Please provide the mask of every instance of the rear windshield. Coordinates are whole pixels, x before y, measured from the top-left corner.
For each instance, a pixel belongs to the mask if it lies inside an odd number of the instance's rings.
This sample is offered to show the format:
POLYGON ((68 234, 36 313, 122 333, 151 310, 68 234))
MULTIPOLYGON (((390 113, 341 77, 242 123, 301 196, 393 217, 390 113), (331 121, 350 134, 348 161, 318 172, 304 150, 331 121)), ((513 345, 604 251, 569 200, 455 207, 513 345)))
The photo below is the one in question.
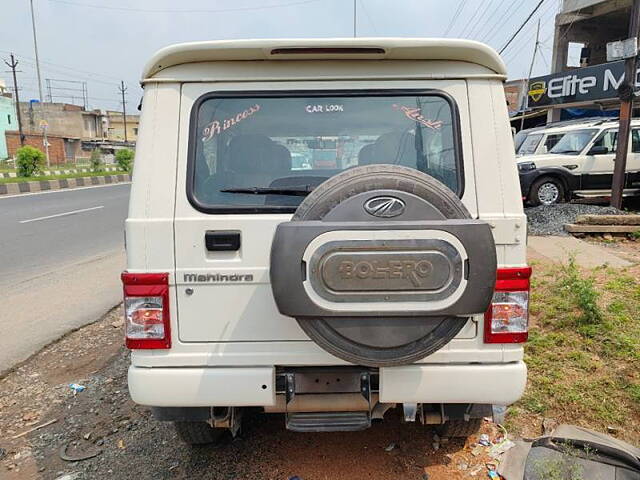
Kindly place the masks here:
POLYGON ((530 155, 534 153, 539 143, 543 136, 542 134, 528 134, 524 140, 517 151, 517 154, 522 155, 530 155))
POLYGON ((204 97, 196 103, 191 133, 189 195, 196 208, 212 211, 222 210, 291 211, 304 199, 304 194, 294 195, 295 191, 310 190, 335 174, 358 165, 393 164, 414 168, 429 174, 460 195, 462 188, 461 166, 458 157, 458 131, 453 103, 445 96, 436 93, 416 95, 299 96, 204 97))

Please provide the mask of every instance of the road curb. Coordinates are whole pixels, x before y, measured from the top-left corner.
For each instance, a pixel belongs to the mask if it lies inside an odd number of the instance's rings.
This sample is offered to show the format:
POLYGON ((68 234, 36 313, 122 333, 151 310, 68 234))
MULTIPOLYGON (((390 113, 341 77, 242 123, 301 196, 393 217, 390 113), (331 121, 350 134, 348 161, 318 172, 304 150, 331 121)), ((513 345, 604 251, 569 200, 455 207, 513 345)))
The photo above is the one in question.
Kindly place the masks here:
POLYGON ((71 189, 78 187, 82 187, 129 182, 131 181, 131 174, 117 174, 115 175, 92 176, 73 178, 10 183, 0 184, 0 196, 5 195, 17 195, 23 193, 29 193, 46 191, 50 190, 71 189))
MULTIPOLYGON (((46 170, 40 173, 44 176, 61 175, 83 173, 91 173, 91 168, 73 168, 75 169, 52 170, 46 170)), ((18 173, 12 172, 0 172, 0 178, 16 178, 18 173)), ((103 170, 107 172, 116 172, 118 169, 117 165, 116 167, 104 167, 103 170)))

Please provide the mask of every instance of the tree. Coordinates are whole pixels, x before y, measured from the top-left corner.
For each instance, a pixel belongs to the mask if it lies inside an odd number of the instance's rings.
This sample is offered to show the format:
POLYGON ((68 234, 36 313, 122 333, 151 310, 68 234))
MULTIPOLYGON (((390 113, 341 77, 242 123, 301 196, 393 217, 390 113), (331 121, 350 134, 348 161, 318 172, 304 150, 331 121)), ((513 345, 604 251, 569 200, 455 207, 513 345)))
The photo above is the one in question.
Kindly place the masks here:
POLYGON ((130 172, 131 170, 134 157, 134 152, 129 149, 121 149, 116 152, 115 157, 116 161, 121 169, 126 172, 130 172))
POLYGON ((97 148, 92 151, 90 158, 90 163, 92 171, 96 172, 101 170, 102 164, 102 159, 100 151, 98 148, 97 148))
POLYGON ((19 177, 30 177, 42 171, 45 160, 45 154, 38 149, 30 146, 25 146, 18 149, 16 153, 16 161, 17 173, 19 177))

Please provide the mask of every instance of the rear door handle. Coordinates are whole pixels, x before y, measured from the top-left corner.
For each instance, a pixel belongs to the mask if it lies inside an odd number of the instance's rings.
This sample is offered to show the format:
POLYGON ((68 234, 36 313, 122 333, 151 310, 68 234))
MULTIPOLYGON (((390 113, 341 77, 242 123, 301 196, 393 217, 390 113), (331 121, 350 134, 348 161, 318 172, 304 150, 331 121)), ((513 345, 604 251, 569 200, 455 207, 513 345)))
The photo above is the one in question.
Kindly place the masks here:
POLYGON ((208 251, 237 251, 240 249, 241 241, 240 232, 236 231, 206 231, 205 236, 205 244, 208 251))

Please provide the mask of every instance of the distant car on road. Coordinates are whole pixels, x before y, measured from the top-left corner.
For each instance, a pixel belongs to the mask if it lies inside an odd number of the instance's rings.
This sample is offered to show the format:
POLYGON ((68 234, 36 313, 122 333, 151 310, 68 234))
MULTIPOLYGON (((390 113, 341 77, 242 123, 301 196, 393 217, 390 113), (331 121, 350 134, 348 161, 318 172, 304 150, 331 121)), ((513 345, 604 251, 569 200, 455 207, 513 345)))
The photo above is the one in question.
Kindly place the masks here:
MULTIPOLYGON (((615 155, 617 146, 618 121, 598 120, 574 124, 534 132, 530 135, 545 136, 555 135, 561 137, 547 153, 518 157, 518 168, 523 198, 531 205, 547 205, 569 201, 573 196, 586 197, 607 196, 611 194, 615 155)), ((633 120, 627 162, 624 195, 637 195, 640 191, 640 120, 633 120)))

